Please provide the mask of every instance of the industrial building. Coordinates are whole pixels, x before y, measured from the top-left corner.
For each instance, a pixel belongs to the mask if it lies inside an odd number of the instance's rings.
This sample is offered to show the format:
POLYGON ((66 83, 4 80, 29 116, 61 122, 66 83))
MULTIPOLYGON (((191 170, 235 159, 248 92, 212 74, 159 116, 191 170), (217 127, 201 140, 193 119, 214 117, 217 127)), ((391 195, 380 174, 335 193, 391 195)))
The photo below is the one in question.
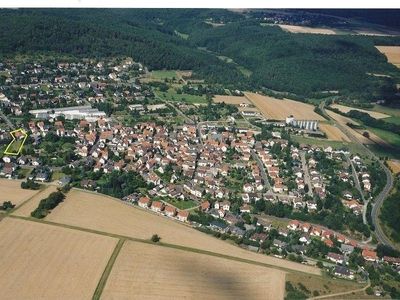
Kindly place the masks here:
POLYGON ((106 116, 105 112, 100 111, 96 108, 93 108, 89 105, 85 106, 79 106, 60 108, 55 108, 43 109, 31 110, 28 112, 36 117, 34 118, 44 119, 48 119, 57 117, 62 116, 69 120, 78 119, 88 119, 92 118, 95 119, 103 117, 107 117, 106 116))
POLYGON ((318 121, 316 120, 297 120, 292 116, 290 116, 286 118, 286 124, 288 125, 302 129, 313 131, 316 131, 318 128, 318 121))

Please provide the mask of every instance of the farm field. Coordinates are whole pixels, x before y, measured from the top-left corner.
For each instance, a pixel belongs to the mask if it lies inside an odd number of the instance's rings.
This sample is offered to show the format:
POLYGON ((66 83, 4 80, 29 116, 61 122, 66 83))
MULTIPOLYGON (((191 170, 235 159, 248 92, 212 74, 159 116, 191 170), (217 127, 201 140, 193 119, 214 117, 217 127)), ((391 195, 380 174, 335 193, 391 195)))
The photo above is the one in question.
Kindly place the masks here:
POLYGON ((360 125, 359 123, 355 121, 350 118, 346 117, 329 110, 326 110, 327 114, 334 119, 343 126, 345 126, 349 132, 351 132, 361 143, 366 144, 371 144, 375 143, 383 146, 390 147, 390 145, 385 141, 372 132, 370 131, 369 130, 370 135, 369 139, 365 137, 358 131, 346 125, 348 122, 352 123, 356 125, 360 125))
POLYGON ((102 295, 102 299, 155 299, 172 297, 178 299, 284 299, 285 272, 267 268, 205 255, 153 245, 129 241, 125 243, 113 267, 102 295))
POLYGON ((334 104, 330 106, 334 108, 335 108, 344 113, 346 113, 352 110, 356 110, 361 112, 369 114, 372 117, 376 119, 381 119, 390 117, 390 115, 384 113, 368 110, 361 109, 359 108, 355 108, 347 106, 336 104, 334 104))
POLYGON ((319 126, 321 130, 322 131, 326 133, 328 139, 330 140, 337 141, 341 141, 350 142, 349 138, 343 133, 340 129, 333 125, 325 123, 320 123, 319 126))
POLYGON ((246 97, 242 96, 233 96, 221 95, 217 95, 213 97, 213 101, 217 103, 221 103, 223 102, 227 104, 238 105, 242 103, 248 104, 252 104, 251 103, 246 97))
POLYGON ((0 280, 2 299, 91 299, 96 288, 98 282, 117 243, 116 239, 68 229, 8 217, 1 220, 0 225, 0 264, 2 268, 2 274, 8 276, 0 276, 0 280))
POLYGON ((400 172, 400 161, 398 160, 388 160, 387 162, 389 166, 389 167, 395 175, 396 174, 400 172))
POLYGON ((387 57, 388 61, 389 62, 400 68, 400 46, 376 46, 377 49, 387 57))
POLYGON ((67 195, 66 199, 53 210, 51 214, 46 217, 46 220, 64 224, 73 225, 95 230, 148 240, 153 234, 157 234, 162 238, 162 242, 173 244, 185 247, 189 247, 221 254, 233 256, 279 267, 319 275, 321 271, 316 268, 264 255, 253 253, 207 235, 181 223, 176 222, 164 217, 159 216, 144 210, 124 204, 120 200, 99 194, 90 193, 78 190, 71 190, 67 195))
POLYGON ((314 106, 304 103, 292 100, 284 99, 279 99, 271 97, 248 92, 246 92, 245 95, 247 99, 253 103, 266 118, 276 120, 285 120, 286 117, 292 115, 298 120, 318 120, 322 121, 325 120, 323 117, 313 111, 314 110, 314 106))
POLYGON ((301 26, 293 25, 288 25, 280 24, 276 26, 278 26, 284 30, 284 31, 288 31, 292 33, 303 33, 320 34, 324 34, 333 35, 337 34, 334 30, 326 28, 321 28, 301 26))
POLYGON ((20 181, 4 179, 0 179, 0 204, 1 204, 5 201, 11 201, 16 207, 25 201, 39 192, 41 191, 39 190, 29 190, 23 189, 20 187, 21 183, 20 181))
POLYGON ((15 210, 12 214, 13 215, 26 217, 30 217, 31 212, 35 209, 36 209, 40 201, 45 198, 51 193, 56 191, 58 187, 54 186, 50 186, 50 185, 35 195, 28 201, 23 205, 15 210))

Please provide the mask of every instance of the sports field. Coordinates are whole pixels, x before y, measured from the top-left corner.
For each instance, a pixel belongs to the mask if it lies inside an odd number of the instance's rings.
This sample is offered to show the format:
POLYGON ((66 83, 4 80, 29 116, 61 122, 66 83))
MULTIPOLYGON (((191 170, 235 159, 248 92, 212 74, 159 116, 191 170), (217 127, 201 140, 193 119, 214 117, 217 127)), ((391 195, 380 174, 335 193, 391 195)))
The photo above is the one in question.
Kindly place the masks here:
POLYGON ((102 299, 158 299, 162 298, 189 299, 284 299, 285 273, 276 269, 272 269, 200 254, 153 245, 126 241, 114 265, 102 295, 102 299))
POLYGON ((64 201, 56 207, 46 219, 54 222, 71 225, 137 238, 148 240, 153 234, 157 234, 161 237, 162 242, 187 247, 194 248, 215 253, 232 256, 282 268, 306 272, 319 275, 321 271, 317 268, 251 252, 240 248, 191 228, 191 227, 165 217, 161 217, 150 212, 135 207, 129 206, 116 199, 103 195, 77 190, 71 190, 64 201))
POLYGON ((315 106, 308 104, 292 100, 284 99, 279 99, 254 93, 246 92, 245 97, 256 106, 259 110, 266 118, 274 120, 285 120, 288 116, 292 115, 298 120, 325 120, 323 117, 313 111, 315 106))
POLYGON ((1 294, 1 299, 47 299, 51 300, 58 299, 91 299, 102 274, 115 247, 118 239, 37 223, 8 217, 0 221, 0 258, 1 274, 0 278, 1 294))

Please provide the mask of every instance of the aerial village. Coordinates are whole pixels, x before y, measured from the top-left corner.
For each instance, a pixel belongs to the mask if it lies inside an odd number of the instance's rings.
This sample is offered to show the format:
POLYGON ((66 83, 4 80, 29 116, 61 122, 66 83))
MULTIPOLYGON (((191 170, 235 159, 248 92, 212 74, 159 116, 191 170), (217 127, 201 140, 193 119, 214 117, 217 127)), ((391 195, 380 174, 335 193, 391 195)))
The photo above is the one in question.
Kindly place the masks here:
MULTIPOLYGON (((230 239, 246 249, 308 264, 321 264, 334 276, 348 279, 366 280, 368 274, 363 266, 389 264, 396 272, 400 272, 400 259, 388 256, 378 257, 377 251, 369 243, 371 239, 365 213, 368 208, 367 204, 377 193, 379 176, 364 157, 348 150, 297 143, 291 140, 286 127, 278 126, 258 129, 253 126, 236 126, 231 118, 227 123, 192 122, 180 113, 188 107, 196 107, 189 103, 172 103, 156 98, 152 90, 158 86, 137 80, 147 72, 146 67, 129 59, 115 59, 108 62, 91 60, 67 63, 50 62, 25 64, 24 70, 11 63, 0 64, 0 72, 8 75, 0 87, 0 103, 4 116, 28 134, 29 138, 20 156, 3 155, 0 164, 0 176, 11 179, 21 179, 43 183, 55 180, 61 186, 71 186, 100 192, 101 176, 121 172, 136 172, 146 184, 146 188, 121 196, 121 201, 192 226, 217 238, 230 239), (78 171, 91 176, 76 176, 78 171), (338 211, 344 217, 336 219, 338 211)), ((0 146, 5 147, 10 141, 10 125, 3 121, 0 125, 0 146)), ((293 118, 289 117, 288 123, 294 123, 293 118)))

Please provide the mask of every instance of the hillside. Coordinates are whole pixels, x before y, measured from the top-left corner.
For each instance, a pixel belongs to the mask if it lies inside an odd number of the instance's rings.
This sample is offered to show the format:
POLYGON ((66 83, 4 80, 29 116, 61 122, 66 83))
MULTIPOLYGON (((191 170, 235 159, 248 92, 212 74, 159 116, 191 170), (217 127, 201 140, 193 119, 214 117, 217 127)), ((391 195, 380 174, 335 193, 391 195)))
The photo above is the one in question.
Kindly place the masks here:
POLYGON ((193 70, 195 76, 204 78, 207 82, 223 84, 235 88, 257 90, 263 88, 294 93, 301 97, 322 97, 324 91, 338 91, 343 97, 370 101, 378 99, 393 99, 396 92, 395 83, 400 82, 400 70, 388 63, 386 57, 377 50, 373 45, 400 45, 400 37, 334 36, 289 33, 273 26, 261 26, 258 21, 240 14, 224 10, 192 10, 188 9, 152 10, 139 9, 133 10, 105 9, 87 10, 83 9, 63 10, 59 9, 35 10, 0 10, 0 55, 11 56, 17 53, 30 53, 43 52, 62 53, 90 57, 101 57, 121 55, 128 55, 154 69, 170 69, 193 70), (391 77, 378 77, 370 74, 386 74, 391 77))

